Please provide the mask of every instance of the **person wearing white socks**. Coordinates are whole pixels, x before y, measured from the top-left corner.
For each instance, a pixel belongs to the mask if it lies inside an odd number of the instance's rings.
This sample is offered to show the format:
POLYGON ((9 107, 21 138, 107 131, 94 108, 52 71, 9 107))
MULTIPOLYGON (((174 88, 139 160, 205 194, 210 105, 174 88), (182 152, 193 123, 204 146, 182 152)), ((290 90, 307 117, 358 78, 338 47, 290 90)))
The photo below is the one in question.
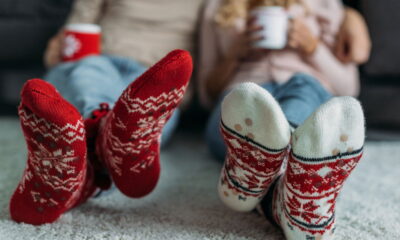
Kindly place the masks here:
POLYGON ((253 83, 244 83, 237 86, 225 97, 222 106, 221 131, 228 149, 225 163, 222 169, 218 190, 222 201, 229 207, 238 211, 248 211, 253 210, 263 197, 261 209, 269 220, 282 228, 287 239, 291 240, 304 239, 332 239, 335 228, 335 202, 344 182, 356 166, 362 155, 364 140, 364 118, 362 109, 358 101, 351 97, 335 97, 323 104, 290 135, 289 125, 279 105, 267 90, 253 83), (287 168, 281 168, 286 160, 287 168))
MULTIPOLYGON (((357 96, 359 89, 359 82, 356 61, 340 61, 335 50, 335 38, 346 23, 349 14, 338 0, 282 0, 292 18, 288 34, 288 45, 282 50, 255 49, 253 44, 260 39, 254 37, 262 28, 245 12, 252 0, 235 1, 209 0, 204 10, 200 36, 200 57, 198 83, 200 100, 204 107, 213 108, 206 130, 206 139, 212 153, 220 160, 225 160, 218 185, 218 192, 223 203, 233 210, 245 212, 254 210, 258 205, 267 218, 282 229, 288 240, 332 239, 335 228, 335 202, 343 183, 361 158, 364 139, 364 119, 362 109, 358 101, 351 97, 333 97, 338 96, 357 96)), ((358 26, 366 27, 362 19, 358 16, 358 26)), ((369 53, 369 48, 363 48, 361 52, 369 53)), ((369 38, 367 33, 361 37, 369 38)))

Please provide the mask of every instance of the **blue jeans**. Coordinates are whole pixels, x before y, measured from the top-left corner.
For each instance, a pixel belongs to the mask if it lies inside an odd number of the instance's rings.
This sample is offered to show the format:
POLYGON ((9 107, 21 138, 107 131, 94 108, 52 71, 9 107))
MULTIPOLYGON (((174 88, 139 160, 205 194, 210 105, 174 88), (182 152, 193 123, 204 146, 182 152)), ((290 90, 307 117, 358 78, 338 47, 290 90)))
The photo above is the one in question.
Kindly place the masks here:
MULTIPOLYGON (((62 63, 51 69, 46 75, 44 79, 53 85, 60 93, 64 98, 77 108, 84 118, 90 117, 92 112, 99 107, 99 103, 107 103, 112 107, 126 88, 148 68, 137 62, 126 58, 106 55, 100 56, 90 56, 76 62, 72 62, 62 63)), ((165 145, 171 137, 177 126, 180 114, 178 108, 163 129, 162 136, 162 145, 165 145)))
MULTIPOLYGON (((285 115, 291 126, 295 128, 300 125, 322 104, 331 98, 333 96, 326 90, 325 90, 319 82, 311 76, 301 73, 294 75, 286 84, 268 83, 261 85, 261 86, 272 94, 279 103, 285 115)), ((205 138, 211 152, 218 160, 223 161, 226 153, 226 147, 219 129, 221 114, 221 103, 223 99, 228 93, 228 92, 224 94, 216 108, 212 112, 207 124, 205 138)))

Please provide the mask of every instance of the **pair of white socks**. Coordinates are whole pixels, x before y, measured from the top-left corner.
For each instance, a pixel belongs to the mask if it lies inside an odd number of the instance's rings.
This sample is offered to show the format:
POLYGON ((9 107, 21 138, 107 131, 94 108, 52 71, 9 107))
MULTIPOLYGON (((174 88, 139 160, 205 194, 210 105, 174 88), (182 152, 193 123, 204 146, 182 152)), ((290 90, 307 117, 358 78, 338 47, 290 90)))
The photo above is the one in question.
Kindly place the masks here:
POLYGON ((227 155, 218 186, 218 190, 221 200, 229 207, 238 211, 250 211, 255 208, 268 191, 272 183, 277 180, 276 187, 272 189, 271 200, 273 219, 282 229, 287 239, 295 240, 332 239, 335 227, 335 201, 344 182, 356 166, 362 155, 365 132, 363 111, 358 101, 351 97, 336 97, 321 106, 300 126, 291 134, 290 127, 278 103, 268 92, 256 84, 252 83, 245 83, 239 85, 226 96, 222 104, 221 130, 227 147, 227 155))

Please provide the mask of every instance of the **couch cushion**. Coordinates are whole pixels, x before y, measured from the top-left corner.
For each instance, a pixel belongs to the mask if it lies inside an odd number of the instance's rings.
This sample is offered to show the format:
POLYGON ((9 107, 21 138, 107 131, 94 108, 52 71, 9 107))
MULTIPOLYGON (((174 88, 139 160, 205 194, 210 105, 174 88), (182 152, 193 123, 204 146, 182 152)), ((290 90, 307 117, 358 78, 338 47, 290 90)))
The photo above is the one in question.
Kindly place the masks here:
POLYGON ((0 3, 0 55, 0 61, 1 65, 8 64, 11 62, 17 63, 26 62, 40 61, 44 50, 48 40, 63 24, 71 8, 72 0, 20 0, 1 0, 0 3))
POLYGON ((367 21, 371 34, 373 46, 370 61, 366 64, 365 69, 366 73, 376 75, 400 75, 400 44, 399 46, 400 38, 400 33, 399 28, 400 16, 399 12, 400 8, 400 0, 361 0, 361 10, 367 21))
POLYGON ((57 21, 63 21, 68 13, 74 0, 10 0, 0 0, 0 21, 3 21, 5 19, 29 19, 29 21, 39 21, 44 20, 46 21, 50 19, 57 21))

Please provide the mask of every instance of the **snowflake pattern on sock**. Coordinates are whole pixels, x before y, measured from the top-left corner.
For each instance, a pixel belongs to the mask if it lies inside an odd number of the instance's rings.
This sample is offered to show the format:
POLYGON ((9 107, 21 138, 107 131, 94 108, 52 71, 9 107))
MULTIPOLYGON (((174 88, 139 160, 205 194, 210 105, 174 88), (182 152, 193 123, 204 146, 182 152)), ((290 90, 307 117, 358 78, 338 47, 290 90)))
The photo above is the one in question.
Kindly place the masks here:
MULTIPOLYGON (((48 187, 52 190, 59 193, 64 192, 68 194, 73 193, 68 199, 68 202, 64 203, 66 208, 71 207, 79 195, 79 190, 82 186, 83 181, 85 177, 86 171, 78 170, 75 165, 70 163, 81 160, 81 157, 77 155, 73 149, 68 145, 61 147, 58 145, 70 144, 77 142, 85 142, 85 135, 84 126, 81 119, 74 123, 68 123, 64 126, 60 127, 47 121, 43 118, 41 118, 32 113, 28 113, 22 106, 19 110, 19 114, 22 126, 26 129, 31 132, 33 137, 26 137, 31 149, 28 153, 28 164, 24 174, 23 179, 18 187, 19 193, 24 193, 26 182, 30 180, 35 176, 40 182, 48 187), (47 140, 46 144, 43 142, 47 140)), ((42 204, 48 203, 50 207, 59 203, 54 199, 49 197, 49 194, 42 195, 38 192, 31 191, 32 201, 42 204)))
POLYGON ((100 135, 97 142, 97 150, 119 190, 129 197, 141 197, 152 191, 158 181, 160 170, 159 158, 161 135, 163 128, 183 98, 192 72, 192 60, 187 51, 177 50, 169 54, 132 83, 127 88, 116 103, 113 110, 103 119, 100 128, 100 135))
MULTIPOLYGON (((104 126, 108 126, 105 128, 104 143, 109 147, 106 151, 105 155, 106 163, 117 175, 122 176, 121 166, 123 162, 123 156, 132 155, 138 155, 149 149, 154 144, 160 144, 161 133, 163 128, 183 96, 187 86, 183 86, 179 89, 175 89, 167 94, 163 93, 156 97, 152 96, 148 99, 130 98, 131 91, 128 89, 121 99, 126 111, 135 117, 140 116, 134 128, 130 126, 130 118, 126 118, 125 122, 119 118, 112 112, 106 118, 104 126), (129 139, 124 139, 113 133, 112 125, 130 133, 129 139), (158 117, 152 116, 155 111, 160 111, 163 113, 158 117)), ((150 151, 145 158, 139 159, 131 158, 131 163, 128 168, 134 173, 138 173, 152 166, 158 156, 158 152, 154 151, 150 151)))
POLYGON ((276 189, 277 199, 273 201, 278 204, 273 207, 280 209, 275 211, 275 219, 279 224, 283 224, 282 217, 278 213, 284 214, 287 220, 287 224, 290 229, 296 227, 300 229, 304 232, 310 233, 310 237, 320 236, 331 233, 333 234, 335 223, 335 208, 336 200, 345 181, 356 166, 362 156, 362 149, 357 150, 329 157, 314 159, 305 158, 298 156, 292 152, 289 158, 286 173, 279 185, 276 189))
MULTIPOLYGON (((227 146, 227 154, 225 163, 221 175, 221 185, 226 187, 232 191, 230 192, 240 200, 245 201, 249 198, 254 198, 261 199, 264 195, 279 172, 286 156, 288 148, 276 150, 270 149, 252 140, 251 138, 242 136, 229 128, 221 121, 221 131, 225 142, 227 146)), ((227 197, 231 194, 224 190, 224 195, 227 197)))

